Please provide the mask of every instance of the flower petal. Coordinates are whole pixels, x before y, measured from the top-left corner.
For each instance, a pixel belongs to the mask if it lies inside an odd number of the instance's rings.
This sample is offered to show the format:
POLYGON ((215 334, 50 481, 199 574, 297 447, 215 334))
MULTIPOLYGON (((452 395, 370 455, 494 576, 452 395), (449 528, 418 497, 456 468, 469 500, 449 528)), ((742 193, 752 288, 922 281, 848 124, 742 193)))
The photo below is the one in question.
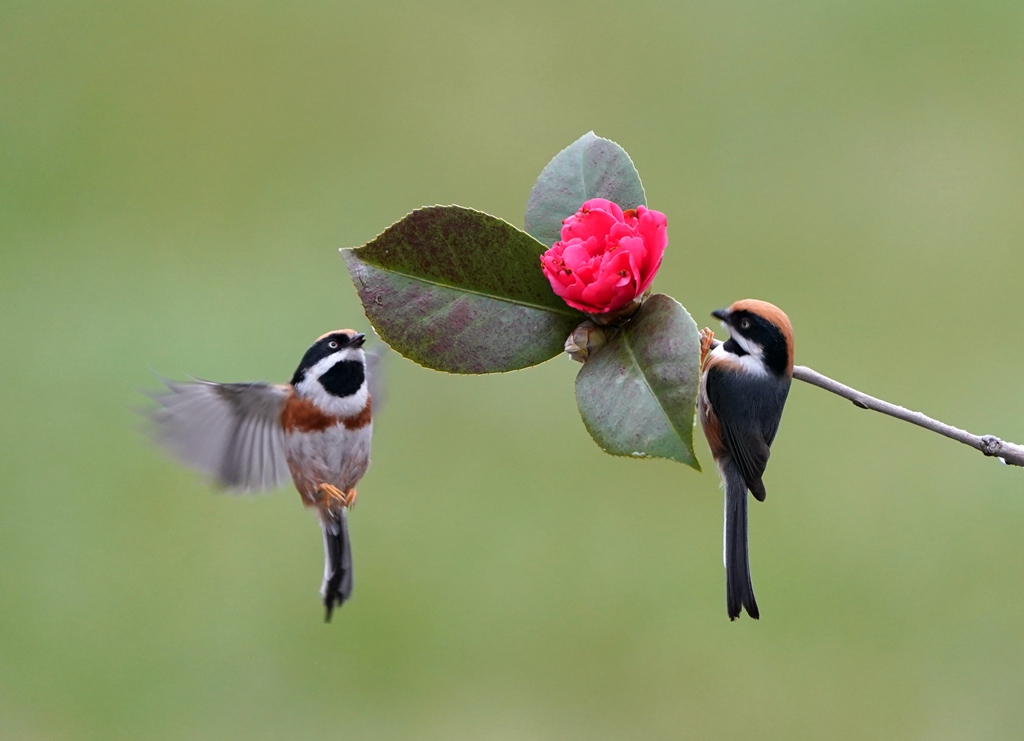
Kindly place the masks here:
POLYGON ((607 313, 624 307, 644 292, 650 285, 659 268, 667 242, 667 220, 663 214, 640 206, 625 212, 616 204, 605 199, 595 198, 583 203, 578 212, 563 221, 562 238, 541 256, 541 267, 554 292, 572 307, 591 314, 607 313))

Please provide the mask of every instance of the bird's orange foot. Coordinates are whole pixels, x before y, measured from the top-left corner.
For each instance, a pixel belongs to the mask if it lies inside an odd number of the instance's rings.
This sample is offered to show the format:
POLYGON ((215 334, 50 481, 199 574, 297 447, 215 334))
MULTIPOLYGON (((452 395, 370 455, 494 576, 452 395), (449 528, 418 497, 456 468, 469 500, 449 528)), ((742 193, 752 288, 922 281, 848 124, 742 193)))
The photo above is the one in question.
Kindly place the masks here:
POLYGON ((712 348, 714 341, 714 332, 709 328, 706 327, 699 332, 700 340, 700 368, 703 369, 706 358, 712 348))
POLYGON ((347 492, 343 492, 333 485, 326 483, 322 483, 317 486, 317 492, 321 494, 323 507, 332 510, 339 506, 345 508, 350 507, 355 503, 356 497, 356 492, 354 488, 347 492))

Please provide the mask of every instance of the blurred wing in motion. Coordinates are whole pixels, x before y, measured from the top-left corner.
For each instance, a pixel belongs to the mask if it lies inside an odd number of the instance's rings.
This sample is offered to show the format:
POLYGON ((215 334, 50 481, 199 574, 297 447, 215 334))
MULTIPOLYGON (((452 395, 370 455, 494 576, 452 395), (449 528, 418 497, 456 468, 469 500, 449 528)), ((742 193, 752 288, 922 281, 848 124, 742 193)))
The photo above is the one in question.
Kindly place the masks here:
POLYGON ((185 465, 213 476, 225 488, 243 492, 253 492, 276 488, 288 483, 291 478, 285 454, 284 436, 280 421, 282 410, 291 392, 290 387, 258 383, 221 384, 200 380, 184 383, 165 381, 168 391, 152 395, 161 406, 150 415, 156 426, 154 438, 185 465))
POLYGON ((372 402, 373 415, 377 415, 386 403, 386 392, 385 369, 387 358, 391 353, 390 348, 381 342, 371 349, 364 352, 366 360, 366 373, 368 388, 372 402))

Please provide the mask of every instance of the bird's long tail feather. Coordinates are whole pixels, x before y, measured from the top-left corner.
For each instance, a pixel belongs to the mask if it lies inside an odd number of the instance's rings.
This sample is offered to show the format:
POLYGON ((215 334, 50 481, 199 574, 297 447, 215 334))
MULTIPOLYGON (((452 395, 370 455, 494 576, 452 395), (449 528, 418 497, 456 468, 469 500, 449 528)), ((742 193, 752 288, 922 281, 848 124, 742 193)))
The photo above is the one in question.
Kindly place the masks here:
POLYGON ((353 577, 351 548, 347 523, 347 509, 343 508, 338 512, 321 512, 320 519, 324 537, 325 559, 325 568, 321 594, 326 611, 325 621, 330 622, 335 605, 340 606, 350 597, 353 586, 353 577))
POLYGON ((731 461, 724 467, 723 474, 725 482, 724 558, 727 580, 727 607, 730 620, 734 620, 740 616, 741 610, 745 608, 750 617, 758 619, 759 613, 754 594, 750 573, 748 548, 747 487, 737 467, 731 461))

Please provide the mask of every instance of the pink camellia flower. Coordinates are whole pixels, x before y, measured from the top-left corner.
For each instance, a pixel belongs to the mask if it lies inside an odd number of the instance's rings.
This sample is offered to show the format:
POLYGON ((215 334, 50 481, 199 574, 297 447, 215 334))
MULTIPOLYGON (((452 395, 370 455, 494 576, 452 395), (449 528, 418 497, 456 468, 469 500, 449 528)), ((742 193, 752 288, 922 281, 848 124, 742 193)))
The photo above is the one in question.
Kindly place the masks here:
POLYGON ((572 307, 589 314, 603 314, 619 310, 643 294, 651 284, 660 266, 667 241, 667 220, 664 214, 642 206, 623 212, 618 205, 605 199, 595 198, 585 202, 576 214, 562 221, 561 239, 541 256, 542 269, 556 294, 572 307))

